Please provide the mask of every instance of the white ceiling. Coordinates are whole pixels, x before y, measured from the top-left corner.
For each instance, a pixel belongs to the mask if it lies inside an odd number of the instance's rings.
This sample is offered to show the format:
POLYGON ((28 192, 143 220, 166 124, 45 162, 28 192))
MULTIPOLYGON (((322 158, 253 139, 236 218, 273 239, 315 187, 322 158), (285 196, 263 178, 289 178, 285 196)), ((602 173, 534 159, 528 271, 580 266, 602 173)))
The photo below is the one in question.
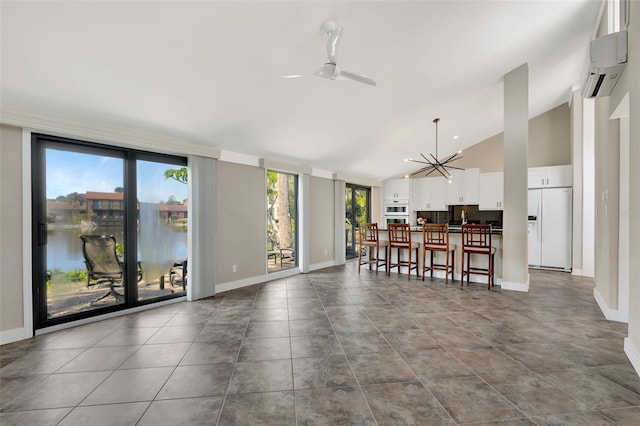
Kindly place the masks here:
POLYGON ((1 48, 0 101, 2 106, 91 123, 162 134, 194 143, 281 161, 293 162, 348 175, 380 179, 399 176, 416 168, 402 159, 435 150, 433 118, 439 117, 439 156, 473 145, 503 130, 502 76, 525 62, 529 64, 530 92, 530 113, 532 117, 568 101, 572 84, 579 83, 586 66, 588 44, 594 31, 601 0, 539 1, 362 1, 358 2, 302 1, 224 1, 13 2, 1 1, 1 48), (330 18, 345 28, 338 54, 340 68, 372 76, 379 85, 373 87, 350 81, 332 81, 311 76, 298 79, 282 79, 277 76, 310 71, 324 63, 326 38, 320 31, 321 23, 330 18))

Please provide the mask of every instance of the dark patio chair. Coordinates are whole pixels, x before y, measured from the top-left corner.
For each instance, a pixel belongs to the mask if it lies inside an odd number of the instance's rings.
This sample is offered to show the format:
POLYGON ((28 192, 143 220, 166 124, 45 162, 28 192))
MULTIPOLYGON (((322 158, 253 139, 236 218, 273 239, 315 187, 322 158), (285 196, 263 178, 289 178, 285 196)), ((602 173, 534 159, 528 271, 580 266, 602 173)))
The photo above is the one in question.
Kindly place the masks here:
MULTIPOLYGON (((114 287, 124 287, 124 264, 119 260, 116 250, 116 238, 112 235, 107 236, 101 235, 80 235, 83 245, 83 251, 84 261, 87 271, 87 287, 97 287, 107 285, 110 290, 100 297, 92 301, 92 304, 113 295, 117 302, 124 301, 124 295, 117 292, 114 287)), ((138 261, 138 283, 142 278, 142 271, 140 263, 138 261)))
POLYGON ((169 274, 170 282, 171 286, 173 287, 177 284, 182 286, 183 292, 186 288, 187 280, 187 261, 186 259, 182 261, 178 261, 174 262, 173 266, 170 270, 170 276, 169 274))

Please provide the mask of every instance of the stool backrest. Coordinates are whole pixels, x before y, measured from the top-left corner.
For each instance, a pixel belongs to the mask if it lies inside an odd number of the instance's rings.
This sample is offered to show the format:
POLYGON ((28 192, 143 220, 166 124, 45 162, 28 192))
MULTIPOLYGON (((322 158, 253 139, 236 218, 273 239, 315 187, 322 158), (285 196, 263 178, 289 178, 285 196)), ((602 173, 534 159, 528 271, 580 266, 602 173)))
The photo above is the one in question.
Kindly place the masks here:
POLYGON ((366 242, 377 242, 379 238, 379 234, 378 227, 377 223, 364 223, 360 225, 360 237, 361 241, 366 242))
POLYGON ((411 232, 409 224, 389 224, 388 227, 389 241, 390 245, 399 246, 407 246, 407 247, 411 245, 411 232))
POLYGON ((423 244, 433 246, 438 246, 449 247, 449 230, 447 224, 423 224, 422 232, 423 238, 423 244))
POLYGON ((491 225, 462 225, 462 238, 463 248, 491 249, 492 245, 491 236, 492 229, 491 225))

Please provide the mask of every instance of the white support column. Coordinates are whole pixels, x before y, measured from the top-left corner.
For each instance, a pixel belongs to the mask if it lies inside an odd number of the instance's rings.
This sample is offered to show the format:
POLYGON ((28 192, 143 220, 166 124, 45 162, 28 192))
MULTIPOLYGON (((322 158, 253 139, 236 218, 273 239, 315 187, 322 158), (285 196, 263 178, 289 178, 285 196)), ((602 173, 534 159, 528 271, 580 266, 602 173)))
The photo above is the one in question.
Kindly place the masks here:
POLYGON ((528 166, 527 162, 529 110, 528 105, 528 67, 526 63, 504 75, 504 196, 503 231, 503 275, 502 288, 519 291, 528 291, 529 287, 528 260, 528 247, 526 243, 528 236, 527 210, 528 194, 528 166))
POLYGON ((346 263, 346 250, 345 227, 346 210, 345 206, 346 198, 346 181, 334 180, 335 219, 335 265, 342 265, 346 263))
POLYGON ((595 277, 595 105, 593 99, 583 99, 583 133, 582 166, 583 172, 582 181, 583 185, 582 200, 582 276, 591 277, 595 277))
POLYGON ((187 288, 187 299, 191 301, 208 297, 215 295, 215 243, 216 205, 215 191, 216 183, 216 160, 209 158, 192 155, 189 159, 189 201, 188 212, 189 218, 188 235, 189 239, 188 268, 189 284, 187 288))
POLYGON ((578 89, 573 91, 571 106, 571 125, 573 180, 573 216, 572 233, 573 237, 572 248, 572 275, 582 276, 582 248, 583 224, 582 220, 583 208, 583 100, 578 89))

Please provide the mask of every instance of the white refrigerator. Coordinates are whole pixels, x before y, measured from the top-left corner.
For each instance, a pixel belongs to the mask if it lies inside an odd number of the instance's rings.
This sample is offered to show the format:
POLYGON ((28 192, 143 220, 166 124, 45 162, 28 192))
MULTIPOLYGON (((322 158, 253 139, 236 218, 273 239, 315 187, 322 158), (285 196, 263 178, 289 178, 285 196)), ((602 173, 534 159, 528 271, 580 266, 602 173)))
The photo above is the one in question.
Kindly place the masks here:
POLYGON ((571 271, 572 261, 572 188, 547 188, 545 189, 529 189, 528 194, 528 252, 529 262, 530 267, 551 268, 567 271, 571 271))

